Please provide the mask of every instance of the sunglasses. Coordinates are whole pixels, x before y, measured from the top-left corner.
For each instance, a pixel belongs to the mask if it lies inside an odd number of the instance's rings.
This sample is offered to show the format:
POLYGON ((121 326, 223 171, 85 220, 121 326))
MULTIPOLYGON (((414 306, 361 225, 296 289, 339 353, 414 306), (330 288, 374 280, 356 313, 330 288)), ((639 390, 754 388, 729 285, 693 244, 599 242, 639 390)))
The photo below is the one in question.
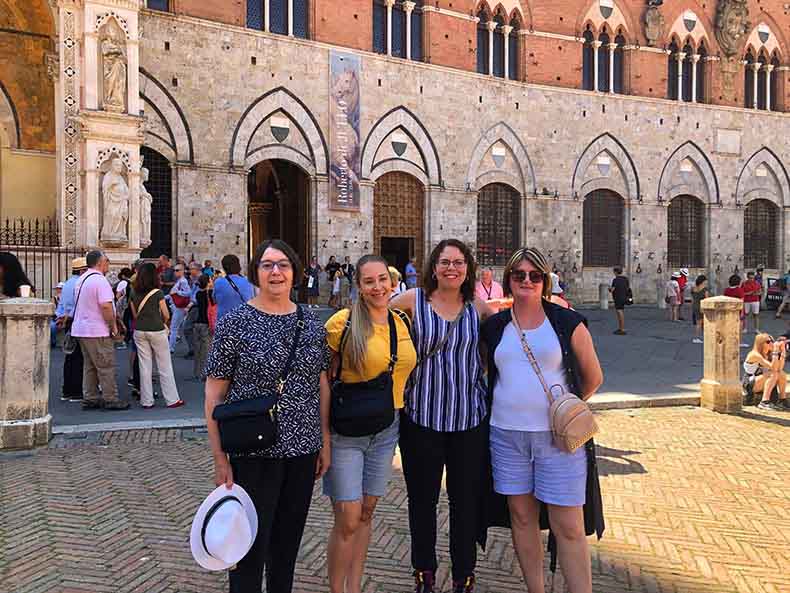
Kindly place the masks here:
POLYGON ((522 283, 528 278, 531 283, 536 284, 543 282, 544 276, 542 272, 534 270, 527 272, 523 270, 514 270, 510 272, 510 277, 518 283, 522 283))

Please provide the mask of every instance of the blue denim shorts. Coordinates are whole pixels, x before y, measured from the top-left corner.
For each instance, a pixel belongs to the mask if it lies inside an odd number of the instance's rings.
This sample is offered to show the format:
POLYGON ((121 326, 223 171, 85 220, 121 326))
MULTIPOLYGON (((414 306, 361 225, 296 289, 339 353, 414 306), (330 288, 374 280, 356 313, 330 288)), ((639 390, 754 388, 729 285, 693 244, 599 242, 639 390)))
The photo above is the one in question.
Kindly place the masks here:
POLYGON ((323 479, 323 493, 335 501, 355 501, 363 499, 363 495, 381 497, 386 493, 387 486, 392 474, 392 465, 395 449, 399 436, 399 415, 396 410, 394 422, 387 428, 372 436, 360 437, 350 437, 339 435, 333 432, 331 436, 331 465, 323 479))
POLYGON ((531 494, 544 503, 567 507, 581 506, 585 503, 586 495, 587 462, 585 448, 581 447, 573 453, 567 453, 554 446, 551 432, 531 432, 507 430, 491 426, 490 441, 495 491, 504 495, 516 495, 531 494))

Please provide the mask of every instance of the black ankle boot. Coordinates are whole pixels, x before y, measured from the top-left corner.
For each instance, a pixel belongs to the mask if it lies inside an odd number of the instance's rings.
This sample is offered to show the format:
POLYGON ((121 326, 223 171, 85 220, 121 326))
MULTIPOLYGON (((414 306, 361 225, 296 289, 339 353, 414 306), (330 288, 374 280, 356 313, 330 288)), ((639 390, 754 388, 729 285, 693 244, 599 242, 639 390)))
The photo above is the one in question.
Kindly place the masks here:
POLYGON ((460 581, 453 580, 453 593, 473 593, 474 589, 475 579, 474 575, 471 575, 460 581))
POLYGON ((433 571, 420 571, 418 570, 414 572, 415 580, 415 593, 435 593, 435 575, 433 571))

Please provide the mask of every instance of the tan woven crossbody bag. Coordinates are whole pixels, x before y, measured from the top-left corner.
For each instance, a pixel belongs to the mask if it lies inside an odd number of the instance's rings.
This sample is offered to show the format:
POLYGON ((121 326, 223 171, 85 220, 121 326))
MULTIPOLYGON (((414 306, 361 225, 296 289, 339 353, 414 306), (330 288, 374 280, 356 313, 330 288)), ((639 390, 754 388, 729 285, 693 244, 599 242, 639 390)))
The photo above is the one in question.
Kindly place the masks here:
POLYGON ((587 403, 579 397, 571 393, 567 393, 561 385, 548 386, 538 363, 518 323, 515 314, 513 314, 513 324, 520 338, 522 348, 534 371, 542 385, 550 406, 549 413, 554 442, 557 447, 566 452, 573 453, 593 437, 599 430, 593 414, 587 403), (558 386, 562 392, 556 398, 550 390, 558 386))

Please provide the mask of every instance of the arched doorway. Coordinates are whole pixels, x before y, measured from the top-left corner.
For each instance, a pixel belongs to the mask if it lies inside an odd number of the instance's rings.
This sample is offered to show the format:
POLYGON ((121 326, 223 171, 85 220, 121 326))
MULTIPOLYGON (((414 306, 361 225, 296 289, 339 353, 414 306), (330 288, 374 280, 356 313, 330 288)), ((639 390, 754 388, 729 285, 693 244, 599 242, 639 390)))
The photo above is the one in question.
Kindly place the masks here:
POLYGON ((667 222, 668 264, 672 267, 680 267, 701 268, 705 267, 704 239, 705 235, 705 206, 701 200, 691 195, 681 195, 672 199, 668 207, 667 222))
POLYGON ((407 173, 399 172, 391 172, 383 175, 376 181, 374 192, 374 237, 373 252, 384 256, 389 263, 403 273, 406 265, 411 257, 416 258, 416 267, 419 275, 423 263, 424 251, 423 213, 424 209, 424 188, 420 181, 407 173))
POLYGON ((624 237, 625 231, 625 206, 622 197, 617 193, 610 190, 603 189, 591 192, 585 198, 583 208, 583 265, 591 267, 606 267, 623 266, 625 262, 624 237))
POLYGON ((744 212, 744 232, 743 236, 744 260, 744 265, 746 269, 764 266, 770 269, 777 269, 780 263, 778 255, 781 242, 779 219, 780 212, 778 207, 771 201, 764 199, 755 199, 748 203, 744 212))
POLYGON ((477 211, 477 264, 487 266, 505 266, 512 253, 516 250, 519 242, 520 214, 520 202, 521 198, 518 192, 508 185, 501 183, 492 183, 485 186, 479 191, 477 211))
POLYGON ((144 145, 141 149, 141 157, 143 157, 143 165, 149 172, 148 181, 143 184, 153 198, 151 209, 151 244, 141 252, 141 258, 156 258, 163 254, 173 256, 173 217, 172 194, 172 171, 169 160, 158 152, 144 145))
POLYGON ((310 252, 310 180, 308 175, 298 166, 288 161, 276 159, 261 162, 253 166, 248 177, 248 258, 252 257, 257 246, 266 239, 282 239, 294 248, 305 266, 308 261, 310 252))

